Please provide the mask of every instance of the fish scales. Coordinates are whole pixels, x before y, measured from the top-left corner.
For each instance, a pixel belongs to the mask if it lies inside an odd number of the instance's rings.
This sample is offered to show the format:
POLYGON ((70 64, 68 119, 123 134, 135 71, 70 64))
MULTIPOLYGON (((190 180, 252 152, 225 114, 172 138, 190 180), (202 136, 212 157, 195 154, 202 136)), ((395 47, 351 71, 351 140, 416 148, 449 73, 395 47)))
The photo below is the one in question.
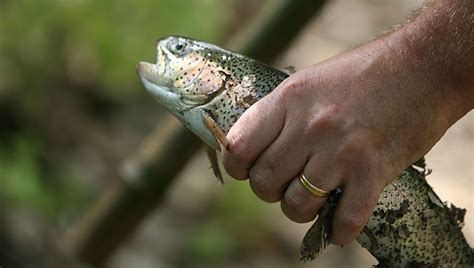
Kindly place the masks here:
POLYGON ((243 112, 254 103, 269 93, 289 75, 279 72, 273 72, 265 67, 262 63, 255 61, 250 65, 244 58, 236 58, 230 57, 227 62, 228 66, 224 71, 228 71, 228 86, 225 91, 212 100, 206 108, 224 133, 227 133, 243 112))
MULTIPOLYGON (((157 41, 157 64, 142 62, 137 65, 137 70, 145 87, 161 104, 214 150, 220 150, 220 145, 225 145, 225 135, 232 126, 248 107, 269 93, 289 75, 284 72, 277 70, 263 63, 213 45, 178 36, 171 36, 157 41)), ((464 211, 447 205, 441 201, 425 180, 424 170, 410 166, 383 191, 371 218, 356 240, 379 261, 379 266, 390 267, 456 265, 474 266, 474 253, 466 241, 461 230, 464 211)), ((332 194, 319 213, 319 217, 304 237, 301 248, 301 260, 313 260, 327 246, 331 231, 332 216, 339 197, 342 193, 338 190, 332 194)))

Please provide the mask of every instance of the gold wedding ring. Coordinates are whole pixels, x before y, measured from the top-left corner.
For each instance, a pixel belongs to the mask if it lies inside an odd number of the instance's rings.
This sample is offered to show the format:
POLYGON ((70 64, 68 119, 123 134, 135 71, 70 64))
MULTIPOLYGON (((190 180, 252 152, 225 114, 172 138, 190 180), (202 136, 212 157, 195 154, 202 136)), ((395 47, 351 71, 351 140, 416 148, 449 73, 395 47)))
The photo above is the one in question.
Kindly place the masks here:
POLYGON ((330 193, 332 191, 329 191, 323 190, 315 186, 307 179, 303 173, 301 173, 299 177, 299 179, 304 188, 309 191, 309 192, 315 196, 320 197, 327 197, 330 193))

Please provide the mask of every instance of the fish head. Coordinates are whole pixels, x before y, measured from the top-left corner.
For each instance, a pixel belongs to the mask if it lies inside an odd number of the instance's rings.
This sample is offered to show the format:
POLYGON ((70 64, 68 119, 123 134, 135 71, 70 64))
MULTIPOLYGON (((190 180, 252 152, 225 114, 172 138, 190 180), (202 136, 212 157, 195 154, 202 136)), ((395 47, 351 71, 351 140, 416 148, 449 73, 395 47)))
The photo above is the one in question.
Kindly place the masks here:
POLYGON ((226 67, 229 63, 233 53, 210 44, 178 36, 171 36, 158 40, 156 44, 157 56, 157 64, 141 62, 137 65, 137 71, 146 89, 157 101, 209 144, 216 148, 216 142, 211 140, 202 123, 201 112, 215 97, 225 89, 226 67))
POLYGON ((213 45, 183 37, 175 36, 171 36, 158 40, 156 44, 157 54, 157 64, 141 62, 137 66, 137 71, 146 89, 163 105, 170 111, 177 109, 181 111, 205 104, 222 88, 225 77, 225 70, 233 53, 213 45))

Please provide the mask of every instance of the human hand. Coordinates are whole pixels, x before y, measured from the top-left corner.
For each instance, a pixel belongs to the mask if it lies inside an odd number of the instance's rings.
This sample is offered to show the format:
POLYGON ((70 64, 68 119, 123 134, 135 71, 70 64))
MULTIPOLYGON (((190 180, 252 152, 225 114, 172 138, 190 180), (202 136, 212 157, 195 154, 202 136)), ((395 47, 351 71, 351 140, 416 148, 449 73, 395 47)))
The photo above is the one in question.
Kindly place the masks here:
POLYGON ((271 94, 249 108, 229 132, 227 137, 230 142, 229 151, 223 151, 222 159, 227 172, 232 176, 239 179, 250 178, 250 184, 255 194, 263 200, 269 202, 281 201, 281 208, 287 217, 297 222, 307 222, 313 220, 326 199, 313 196, 305 189, 297 178, 302 171, 311 183, 321 189, 332 190, 339 186, 344 188, 344 193, 338 205, 334 220, 332 243, 343 244, 352 241, 364 226, 384 187, 396 174, 397 169, 388 164, 393 160, 386 132, 393 132, 389 117, 394 111, 390 110, 380 113, 388 105, 376 108, 380 99, 382 83, 368 82, 366 78, 375 74, 376 66, 360 66, 356 60, 347 60, 346 55, 298 72, 286 80, 271 94))
POLYGON ((300 71, 289 77, 270 94, 252 106, 245 112, 228 133, 229 150, 222 149, 222 159, 228 174, 237 179, 250 179, 251 188, 259 198, 268 202, 281 201, 281 209, 287 217, 296 222, 308 222, 315 218, 326 198, 312 196, 297 179, 302 172, 314 186, 326 190, 332 190, 338 187, 343 187, 343 194, 337 206, 333 222, 332 243, 345 244, 355 239, 366 223, 383 189, 404 169, 426 154, 450 126, 470 109, 460 106, 459 96, 436 77, 437 72, 430 72, 430 64, 436 63, 425 59, 422 63, 427 64, 427 68, 419 68, 420 60, 413 47, 406 44, 407 32, 399 31, 321 63, 300 71))

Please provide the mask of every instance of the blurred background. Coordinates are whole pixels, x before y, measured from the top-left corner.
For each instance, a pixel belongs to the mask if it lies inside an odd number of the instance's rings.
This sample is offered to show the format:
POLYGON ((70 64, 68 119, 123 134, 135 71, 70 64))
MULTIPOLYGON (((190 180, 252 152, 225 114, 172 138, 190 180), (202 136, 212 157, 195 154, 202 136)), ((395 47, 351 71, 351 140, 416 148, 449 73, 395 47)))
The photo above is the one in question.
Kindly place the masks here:
MULTIPOLYGON (((140 60, 155 61, 155 40, 170 34, 187 36, 224 46, 242 29, 281 1, 221 0, 96 1, 88 0, 0 0, 0 267, 89 267, 65 257, 69 247, 67 235, 110 186, 116 183, 117 173, 123 163, 162 120, 166 113, 144 90, 135 72, 135 64, 140 60)), ((368 267, 377 261, 356 243, 343 248, 331 247, 315 262, 303 264, 298 261, 299 244, 309 225, 292 223, 281 214, 278 204, 266 204, 256 198, 246 183, 226 178, 224 187, 216 183, 204 153, 196 153, 166 191, 157 208, 136 226, 136 231, 123 242, 103 266, 110 267, 368 267)), ((402 23, 412 10, 421 5, 421 0, 334 0, 328 2, 300 32, 287 49, 272 64, 280 69, 291 64, 301 69, 365 42, 395 25, 402 23)), ((435 171, 427 179, 442 198, 468 210, 464 231, 470 244, 474 244, 474 117, 472 112, 454 126, 427 156, 427 165, 435 171)))

